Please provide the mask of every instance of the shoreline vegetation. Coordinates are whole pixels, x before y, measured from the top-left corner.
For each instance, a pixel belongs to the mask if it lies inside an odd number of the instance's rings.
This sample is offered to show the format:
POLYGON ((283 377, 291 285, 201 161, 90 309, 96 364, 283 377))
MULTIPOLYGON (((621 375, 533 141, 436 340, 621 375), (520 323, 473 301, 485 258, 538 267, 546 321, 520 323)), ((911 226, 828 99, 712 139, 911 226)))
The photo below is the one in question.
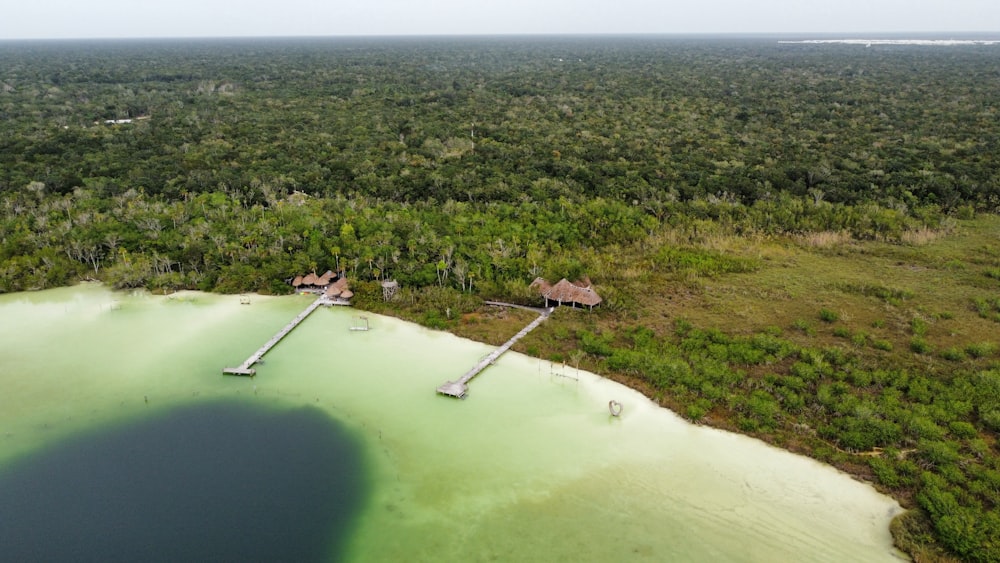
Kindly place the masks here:
POLYGON ((605 302, 592 312, 561 309, 514 348, 529 355, 586 369, 631 386, 693 422, 739 432, 834 465, 890 494, 911 510, 892 526, 897 545, 918 561, 1000 561, 1000 459, 996 443, 1000 422, 1000 181, 995 172, 1000 146, 995 59, 981 46, 928 50, 919 46, 783 45, 764 40, 631 38, 239 41, 88 44, 81 48, 36 44, 0 44, 0 291, 12 293, 96 279, 116 288, 290 293, 286 279, 297 272, 343 270, 351 280, 355 306, 495 345, 515 334, 531 313, 484 307, 486 298, 533 305, 540 300, 527 286, 536 277, 592 280, 605 302), (391 302, 384 301, 380 281, 395 278, 401 287, 391 302))

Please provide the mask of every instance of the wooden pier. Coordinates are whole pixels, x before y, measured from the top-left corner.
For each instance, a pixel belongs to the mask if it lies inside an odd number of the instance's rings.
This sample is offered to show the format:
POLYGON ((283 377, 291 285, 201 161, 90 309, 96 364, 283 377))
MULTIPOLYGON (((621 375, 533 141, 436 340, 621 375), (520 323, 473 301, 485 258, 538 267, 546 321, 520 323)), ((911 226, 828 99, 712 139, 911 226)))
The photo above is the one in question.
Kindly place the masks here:
MULTIPOLYGON (((547 319, 553 309, 529 309, 539 313, 539 317, 525 327, 510 339, 483 359, 456 381, 449 381, 437 388, 439 394, 460 398, 465 398, 468 388, 469 381, 492 364, 503 354, 511 348, 513 344, 523 337, 547 319)), ((491 305, 502 306, 513 306, 508 304, 493 302, 487 302, 491 305)))
POLYGON ((244 362, 239 367, 231 368, 223 368, 223 374, 229 375, 254 376, 256 372, 252 367, 255 364, 270 350, 313 312, 322 305, 332 305, 331 300, 324 296, 320 296, 281 330, 276 334, 244 362))

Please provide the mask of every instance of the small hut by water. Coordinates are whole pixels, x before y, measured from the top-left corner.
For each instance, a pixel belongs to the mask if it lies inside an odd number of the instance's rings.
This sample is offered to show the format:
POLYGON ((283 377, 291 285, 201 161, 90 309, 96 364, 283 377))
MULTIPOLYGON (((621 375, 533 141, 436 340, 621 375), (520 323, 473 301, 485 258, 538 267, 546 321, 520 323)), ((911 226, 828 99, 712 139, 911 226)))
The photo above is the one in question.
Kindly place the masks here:
POLYGON ((535 288, 546 301, 546 307, 568 305, 575 307, 585 307, 591 310, 603 301, 601 297, 593 288, 588 280, 571 282, 564 278, 552 285, 540 276, 533 281, 530 287, 535 288))
POLYGON ((338 277, 334 282, 327 285, 325 291, 325 295, 330 298, 338 298, 347 299, 353 296, 353 292, 349 289, 346 277, 338 277))
POLYGON ((315 273, 311 273, 303 277, 300 287, 300 289, 305 290, 314 290, 318 288, 319 277, 315 273))
POLYGON ((317 284, 318 286, 323 287, 327 286, 335 279, 339 277, 330 270, 327 270, 323 275, 318 277, 317 284))
POLYGON ((355 294, 349 289, 347 277, 328 270, 322 275, 318 275, 314 272, 304 276, 298 275, 293 278, 290 283, 298 291, 323 295, 333 302, 339 302, 344 305, 355 294))

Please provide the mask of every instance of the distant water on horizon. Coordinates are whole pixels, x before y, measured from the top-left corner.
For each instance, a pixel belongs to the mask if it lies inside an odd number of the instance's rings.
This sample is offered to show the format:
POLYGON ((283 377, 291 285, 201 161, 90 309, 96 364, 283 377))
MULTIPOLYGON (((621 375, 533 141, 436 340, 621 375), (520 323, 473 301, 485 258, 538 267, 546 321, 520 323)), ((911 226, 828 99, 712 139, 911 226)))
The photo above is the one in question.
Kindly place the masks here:
POLYGON ((0 45, 29 45, 55 47, 76 45, 139 46, 221 45, 304 45, 337 44, 350 45, 416 43, 514 44, 525 43, 542 43, 669 42, 730 43, 735 41, 750 42, 802 41, 811 40, 930 40, 993 41, 1000 40, 1000 31, 990 32, 820 32, 726 33, 689 33, 579 34, 417 35, 259 36, 205 37, 97 38, 5 39, 0 39, 0 45))

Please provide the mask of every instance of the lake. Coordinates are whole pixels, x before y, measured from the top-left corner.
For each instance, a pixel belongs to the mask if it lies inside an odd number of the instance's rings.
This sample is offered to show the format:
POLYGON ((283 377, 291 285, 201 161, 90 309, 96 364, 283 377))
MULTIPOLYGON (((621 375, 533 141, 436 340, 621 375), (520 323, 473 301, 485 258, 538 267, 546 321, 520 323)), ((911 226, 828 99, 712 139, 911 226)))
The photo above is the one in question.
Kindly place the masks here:
POLYGON ((239 298, 184 291, 169 297, 113 292, 95 283, 40 292, 0 295, 0 557, 28 554, 74 553, 77 560, 244 558, 347 561, 614 560, 659 561, 898 561, 887 526, 901 508, 892 499, 830 467, 749 438, 688 423, 626 387, 576 369, 509 353, 471 382, 469 398, 461 401, 434 394, 437 386, 462 374, 493 348, 394 319, 338 307, 318 310, 264 358, 253 379, 220 375, 223 367, 238 365, 312 301, 305 296, 239 298), (350 331, 362 313, 369 318, 370 331, 350 331), (609 400, 623 404, 622 417, 609 416, 609 400))

